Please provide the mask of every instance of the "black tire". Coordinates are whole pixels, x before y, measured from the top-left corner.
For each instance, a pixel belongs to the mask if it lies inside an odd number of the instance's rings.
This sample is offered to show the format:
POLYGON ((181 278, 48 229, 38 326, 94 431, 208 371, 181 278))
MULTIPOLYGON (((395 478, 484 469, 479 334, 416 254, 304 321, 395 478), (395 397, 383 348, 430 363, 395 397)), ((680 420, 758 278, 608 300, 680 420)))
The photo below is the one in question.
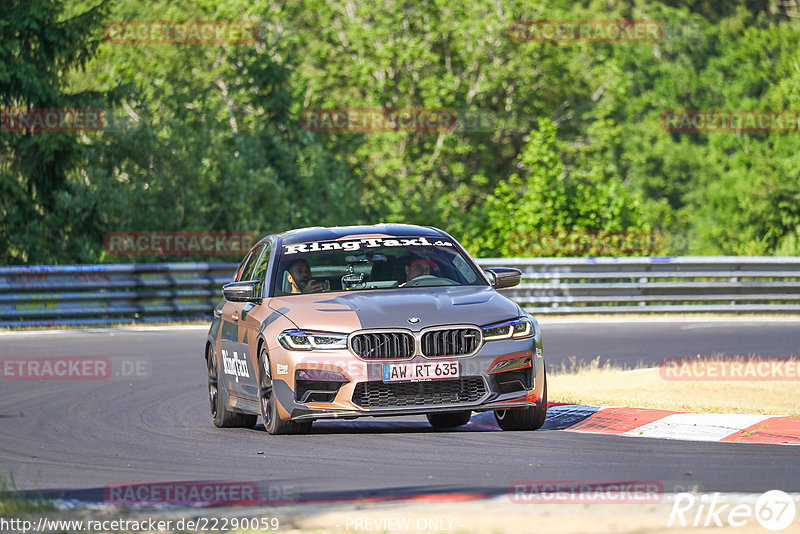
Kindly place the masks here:
POLYGON ((206 357, 208 380, 208 388, 210 407, 213 422, 218 427, 254 427, 257 421, 257 415, 247 414, 232 411, 228 410, 224 392, 220 392, 218 376, 219 369, 213 348, 209 345, 207 349, 206 357))
POLYGON ((543 365, 542 370, 544 381, 544 386, 542 399, 540 403, 529 407, 504 410, 495 410, 495 417, 498 424, 502 430, 536 430, 542 427, 546 419, 547 405, 547 384, 546 371, 543 365))
POLYGON ((259 402, 261 409, 261 415, 265 430, 271 435, 288 434, 304 434, 308 432, 312 425, 313 421, 297 422, 280 419, 277 408, 277 401, 274 394, 269 360, 266 348, 262 346, 258 361, 259 366, 258 377, 259 402))
POLYGON ((430 424, 435 428, 450 428, 462 426, 468 423, 471 417, 471 411, 461 411, 457 412, 433 413, 425 414, 430 424))

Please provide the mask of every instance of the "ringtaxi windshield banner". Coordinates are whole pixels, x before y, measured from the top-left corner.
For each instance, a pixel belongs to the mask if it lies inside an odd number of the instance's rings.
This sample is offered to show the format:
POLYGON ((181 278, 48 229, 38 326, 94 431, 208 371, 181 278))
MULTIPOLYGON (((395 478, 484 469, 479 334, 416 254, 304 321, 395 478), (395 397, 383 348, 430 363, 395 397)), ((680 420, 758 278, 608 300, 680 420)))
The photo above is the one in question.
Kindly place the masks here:
POLYGON ((410 237, 396 238, 373 237, 347 240, 312 241, 303 243, 287 244, 283 244, 284 255, 289 255, 301 253, 310 253, 314 252, 338 250, 353 251, 386 247, 452 247, 453 243, 440 239, 430 240, 424 237, 410 237))

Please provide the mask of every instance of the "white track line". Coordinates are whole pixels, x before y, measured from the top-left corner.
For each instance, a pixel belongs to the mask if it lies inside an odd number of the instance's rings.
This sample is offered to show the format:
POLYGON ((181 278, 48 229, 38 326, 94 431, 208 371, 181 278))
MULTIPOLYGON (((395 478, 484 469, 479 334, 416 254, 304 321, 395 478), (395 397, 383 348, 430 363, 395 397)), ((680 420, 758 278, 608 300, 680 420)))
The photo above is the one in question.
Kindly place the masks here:
POLYGON ((683 414, 673 414, 631 430, 623 434, 629 436, 700 441, 719 441, 728 436, 774 416, 770 415, 726 414, 704 414, 687 413, 683 414))

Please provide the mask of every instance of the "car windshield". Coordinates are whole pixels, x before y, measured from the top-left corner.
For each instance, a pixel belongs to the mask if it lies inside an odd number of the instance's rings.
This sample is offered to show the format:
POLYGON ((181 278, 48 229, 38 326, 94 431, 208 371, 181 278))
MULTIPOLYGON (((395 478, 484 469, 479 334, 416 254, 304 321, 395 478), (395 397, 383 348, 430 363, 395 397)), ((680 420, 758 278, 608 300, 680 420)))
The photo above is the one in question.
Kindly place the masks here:
POLYGON ((450 240, 421 237, 353 237, 344 239, 283 244, 276 273, 275 296, 305 293, 383 289, 403 289, 416 287, 435 286, 486 285, 486 281, 450 240))

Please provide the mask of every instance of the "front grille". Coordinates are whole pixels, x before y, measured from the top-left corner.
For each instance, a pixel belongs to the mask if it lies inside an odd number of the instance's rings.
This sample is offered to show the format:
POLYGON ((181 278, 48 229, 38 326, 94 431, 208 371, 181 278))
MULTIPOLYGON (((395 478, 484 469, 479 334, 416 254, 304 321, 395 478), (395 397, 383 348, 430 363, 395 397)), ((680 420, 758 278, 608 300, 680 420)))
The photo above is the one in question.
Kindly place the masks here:
POLYGON ((487 392, 484 380, 480 377, 463 377, 457 380, 440 380, 417 382, 387 383, 379 381, 361 382, 356 385, 352 400, 356 405, 366 408, 403 407, 441 405, 477 402, 485 396, 487 392))
POLYGON ((375 333, 362 333, 354 335, 351 340, 351 348, 361 359, 372 360, 406 359, 412 357, 414 353, 414 339, 412 335, 408 333, 398 332, 379 332, 375 333))
POLYGON ((481 338, 481 334, 479 330, 474 328, 457 328, 453 329, 445 329, 425 332, 422 336, 421 341, 422 354, 428 357, 451 356, 470 354, 474 352, 478 349, 481 338))

